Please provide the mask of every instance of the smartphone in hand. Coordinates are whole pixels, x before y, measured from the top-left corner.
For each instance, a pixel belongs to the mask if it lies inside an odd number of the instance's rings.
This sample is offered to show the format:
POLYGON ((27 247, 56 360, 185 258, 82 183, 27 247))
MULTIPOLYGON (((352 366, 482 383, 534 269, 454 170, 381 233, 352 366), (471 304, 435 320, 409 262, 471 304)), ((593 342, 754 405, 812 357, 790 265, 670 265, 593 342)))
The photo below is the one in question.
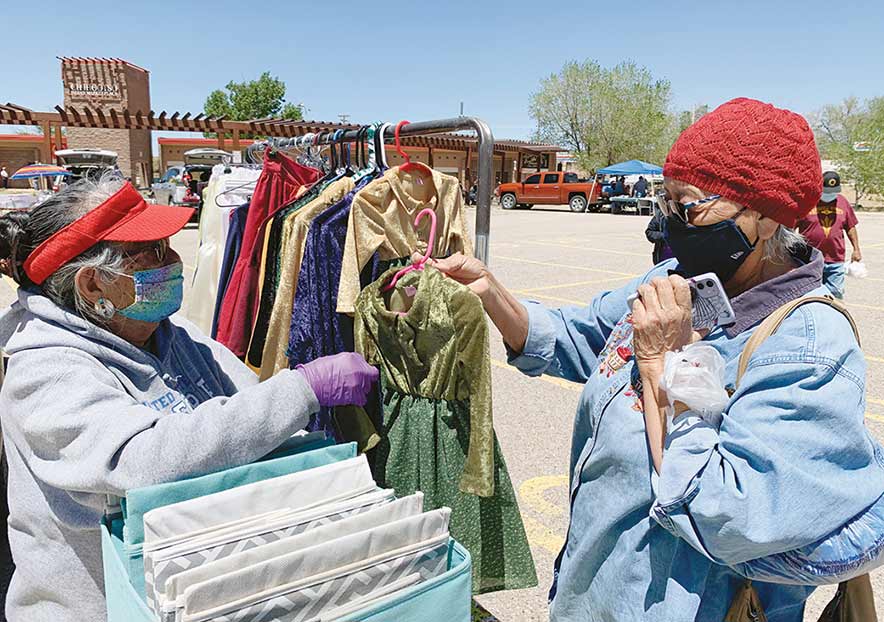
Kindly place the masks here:
MULTIPOLYGON (((710 330, 718 326, 726 326, 735 322, 736 317, 729 299, 719 278, 715 273, 711 272, 687 279, 691 291, 692 309, 692 326, 694 330, 710 330)), ((639 297, 637 292, 628 297, 627 304, 631 310, 633 302, 639 297)))
POLYGON ((687 280, 691 289, 692 309, 692 327, 696 330, 704 329, 709 330, 718 326, 726 326, 732 324, 737 320, 729 299, 719 278, 715 273, 711 272, 691 278, 687 280))

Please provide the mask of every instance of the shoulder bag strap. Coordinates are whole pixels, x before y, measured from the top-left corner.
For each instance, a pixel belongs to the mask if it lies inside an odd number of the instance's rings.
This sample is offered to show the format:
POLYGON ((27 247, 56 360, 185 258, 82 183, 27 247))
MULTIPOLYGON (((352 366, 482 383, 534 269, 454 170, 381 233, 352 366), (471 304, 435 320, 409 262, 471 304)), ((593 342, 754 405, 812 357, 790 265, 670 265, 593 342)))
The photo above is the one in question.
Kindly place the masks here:
POLYGON ((857 326, 851 315, 844 305, 832 298, 821 296, 799 298, 789 302, 780 307, 765 319, 749 338, 740 356, 736 381, 738 386, 748 366, 750 358, 761 344, 776 331, 785 319, 800 306, 813 302, 817 302, 829 305, 843 314, 850 323, 858 344, 861 342, 857 326))
MULTIPOLYGON (((878 619, 875 614, 874 596, 870 586, 869 575, 865 574, 840 583, 835 596, 825 609, 818 622, 873 622, 878 619)), ((858 344, 862 344, 856 323, 844 305, 832 298, 824 296, 798 298, 783 305, 766 318, 750 337, 740 355, 736 383, 739 384, 748 366, 750 358, 761 344, 777 330, 782 323, 791 313, 804 304, 815 302, 826 304, 841 312, 849 321, 858 344)), ((733 621, 765 620, 764 613, 760 610, 760 601, 750 581, 748 580, 735 597, 728 615, 733 618, 726 618, 727 622, 733 621), (746 606, 751 602, 755 607, 746 606)))

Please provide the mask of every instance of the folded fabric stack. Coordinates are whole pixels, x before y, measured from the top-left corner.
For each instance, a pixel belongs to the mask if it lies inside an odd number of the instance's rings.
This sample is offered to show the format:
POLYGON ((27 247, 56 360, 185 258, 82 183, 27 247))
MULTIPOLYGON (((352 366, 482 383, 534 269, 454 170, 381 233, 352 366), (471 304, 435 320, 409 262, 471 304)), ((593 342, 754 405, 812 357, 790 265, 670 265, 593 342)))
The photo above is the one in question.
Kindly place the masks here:
MULTIPOLYGON (((424 513, 422 493, 396 499, 393 492, 377 487, 364 456, 341 459, 318 466, 241 485, 151 509, 143 514, 144 597, 157 619, 166 622, 327 622, 351 619, 410 590, 438 579, 450 571, 454 544, 449 535, 450 509, 444 508, 424 513)), ((464 577, 464 611, 469 609, 468 570, 464 577)), ((328 454, 331 447, 303 454, 328 454)))

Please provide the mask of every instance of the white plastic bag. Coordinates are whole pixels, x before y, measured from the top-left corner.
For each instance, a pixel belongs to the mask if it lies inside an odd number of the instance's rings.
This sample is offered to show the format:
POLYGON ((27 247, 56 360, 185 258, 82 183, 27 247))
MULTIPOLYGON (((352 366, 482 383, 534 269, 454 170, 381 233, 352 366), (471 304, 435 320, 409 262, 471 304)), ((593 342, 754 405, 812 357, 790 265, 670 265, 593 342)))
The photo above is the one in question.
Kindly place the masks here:
POLYGON ((716 424, 720 421, 721 415, 729 400, 725 387, 725 361, 716 349, 704 343, 699 342, 689 345, 679 352, 667 352, 665 359, 664 372, 661 382, 661 387, 667 394, 670 407, 676 402, 682 402, 692 411, 708 419, 713 419, 716 424))
POLYGON ((865 262, 849 262, 847 265, 847 272, 849 276, 862 279, 868 277, 868 271, 864 263, 865 262))

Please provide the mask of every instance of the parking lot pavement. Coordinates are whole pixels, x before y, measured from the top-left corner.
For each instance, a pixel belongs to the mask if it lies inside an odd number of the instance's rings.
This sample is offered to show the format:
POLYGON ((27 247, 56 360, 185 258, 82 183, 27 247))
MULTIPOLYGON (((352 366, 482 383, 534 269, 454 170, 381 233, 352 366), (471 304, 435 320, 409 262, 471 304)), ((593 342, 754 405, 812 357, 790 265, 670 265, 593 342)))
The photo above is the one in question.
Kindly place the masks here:
MULTIPOLYGON (((479 597, 480 602, 505 622, 548 620, 546 602, 553 561, 563 541, 568 523, 567 474, 572 422, 582 387, 553 378, 527 379, 506 365, 501 339, 493 330, 491 345, 495 426, 520 502, 540 580, 539 588, 479 597)), ((651 245, 643 238, 647 218, 631 215, 573 214, 566 206, 526 211, 494 211, 492 215, 490 266, 500 280, 520 296, 552 306, 587 304, 598 292, 624 285, 631 277, 645 272, 651 266, 651 245)), ((846 301, 859 325, 868 366, 866 419, 869 428, 878 439, 884 442, 884 331, 879 329, 884 316, 884 214, 859 213, 859 229, 869 277, 862 281, 848 278, 846 301)), ((185 260, 185 277, 193 276, 197 236, 192 226, 176 236, 172 243, 185 260)), ((814 593, 805 619, 815 621, 835 588, 823 588, 814 593)), ((873 575, 879 617, 884 618, 884 571, 873 575)), ((9 304, 13 292, 7 284, 0 284, 0 304, 9 304)))

